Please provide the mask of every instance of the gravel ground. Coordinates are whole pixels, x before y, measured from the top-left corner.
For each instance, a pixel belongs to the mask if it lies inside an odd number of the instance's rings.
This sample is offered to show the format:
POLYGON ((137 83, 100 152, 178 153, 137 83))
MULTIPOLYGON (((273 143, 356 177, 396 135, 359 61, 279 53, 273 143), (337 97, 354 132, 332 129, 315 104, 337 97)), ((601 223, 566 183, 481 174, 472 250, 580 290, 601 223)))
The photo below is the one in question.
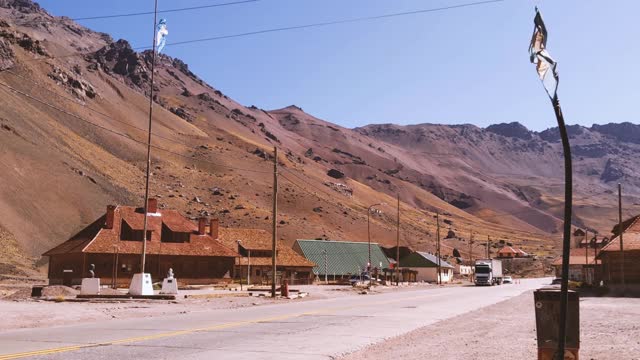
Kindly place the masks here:
MULTIPOLYGON (((441 360, 490 359, 535 359, 537 355, 535 316, 533 306, 533 292, 527 292, 515 298, 419 329, 399 337, 376 344, 357 352, 345 356, 341 360, 399 359, 408 360, 435 357, 441 360)), ((580 358, 599 360, 640 360, 640 299, 616 298, 583 298, 581 302, 581 343, 580 358)))

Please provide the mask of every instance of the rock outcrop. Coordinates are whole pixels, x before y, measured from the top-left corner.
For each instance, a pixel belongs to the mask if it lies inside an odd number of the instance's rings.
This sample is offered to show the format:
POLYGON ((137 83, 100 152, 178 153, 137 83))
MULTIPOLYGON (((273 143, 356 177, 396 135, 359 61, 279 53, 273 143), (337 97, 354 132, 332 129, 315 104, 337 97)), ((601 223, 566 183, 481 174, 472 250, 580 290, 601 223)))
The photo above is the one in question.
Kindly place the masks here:
POLYGON ((507 137, 517 138, 525 140, 530 140, 533 136, 531 132, 527 128, 521 124, 517 122, 512 122, 510 123, 504 123, 491 125, 485 129, 488 131, 500 135, 507 137))

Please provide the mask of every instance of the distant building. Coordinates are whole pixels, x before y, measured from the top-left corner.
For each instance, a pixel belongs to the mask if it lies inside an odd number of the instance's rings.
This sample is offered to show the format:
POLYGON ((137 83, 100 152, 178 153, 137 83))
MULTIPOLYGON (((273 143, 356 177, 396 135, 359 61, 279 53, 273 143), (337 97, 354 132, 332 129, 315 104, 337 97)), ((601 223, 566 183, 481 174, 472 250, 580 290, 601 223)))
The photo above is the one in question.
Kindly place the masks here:
MULTIPOLYGON (((228 247, 242 255, 235 262, 235 278, 244 281, 249 280, 251 284, 270 284, 272 271, 272 235, 267 231, 255 229, 220 228, 220 240, 228 247), (250 270, 250 276, 246 276, 250 270)), ((314 278, 312 270, 316 264, 297 253, 291 248, 278 241, 276 254, 277 274, 276 283, 286 280, 291 284, 310 284, 314 278)))
POLYGON ((497 254, 498 258, 520 258, 529 257, 529 254, 518 248, 517 248, 510 246, 504 246, 503 248, 499 250, 497 254))
MULTIPOLYGON (((340 279, 347 279, 355 275, 359 275, 363 272, 366 271, 369 257, 369 247, 367 242, 332 241, 326 240, 307 240, 299 239, 294 244, 293 249, 307 259, 316 264, 312 271, 319 281, 324 281, 326 273, 327 280, 340 279)), ((388 273, 391 267, 388 258, 377 243, 371 243, 371 258, 372 272, 376 271, 380 274, 384 273, 386 268, 388 273)))
POLYGON ((467 277, 471 276, 473 273, 473 267, 468 265, 458 264, 456 265, 455 266, 454 275, 459 275, 467 277))
POLYGON ((441 269, 439 275, 437 270, 438 266, 438 257, 432 254, 424 252, 414 252, 401 259, 400 260, 399 268, 412 270, 417 272, 416 281, 436 282, 439 277, 444 284, 452 281, 455 267, 444 260, 440 260, 440 267, 441 269))
MULTIPOLYGON (((600 270, 600 265, 595 262, 595 251, 583 249, 570 249, 569 274, 569 280, 593 284, 599 276, 600 270)), ((555 277, 562 278, 562 257, 560 256, 553 261, 552 265, 555 271, 555 277)))
POLYGON ((640 215, 627 220, 623 224, 623 252, 620 251, 621 247, 618 226, 614 227, 613 232, 615 237, 605 246, 599 252, 596 258, 602 261, 602 279, 607 286, 611 288, 621 287, 622 283, 622 267, 624 263, 624 282, 627 288, 640 293, 640 215), (622 257, 624 252, 624 262, 622 257))
MULTIPOLYGON (((95 265, 95 276, 101 278, 103 284, 111 284, 116 278, 119 285, 128 286, 132 275, 140 272, 143 234, 144 209, 129 206, 109 205, 104 215, 68 240, 43 254, 49 257, 48 277, 51 284, 78 284, 81 278, 89 276, 88 269, 91 263, 95 265)), ((145 272, 150 273, 154 281, 159 281, 165 277, 169 268, 172 268, 181 284, 206 284, 230 280, 233 275, 233 269, 237 253, 224 245, 218 240, 218 220, 199 219, 197 225, 174 210, 158 210, 156 199, 150 199, 148 204, 146 261, 145 272)))
POLYGON ((607 245, 609 241, 609 237, 602 237, 598 238, 598 236, 595 236, 590 239, 583 239, 579 244, 579 248, 583 248, 600 249, 607 245))

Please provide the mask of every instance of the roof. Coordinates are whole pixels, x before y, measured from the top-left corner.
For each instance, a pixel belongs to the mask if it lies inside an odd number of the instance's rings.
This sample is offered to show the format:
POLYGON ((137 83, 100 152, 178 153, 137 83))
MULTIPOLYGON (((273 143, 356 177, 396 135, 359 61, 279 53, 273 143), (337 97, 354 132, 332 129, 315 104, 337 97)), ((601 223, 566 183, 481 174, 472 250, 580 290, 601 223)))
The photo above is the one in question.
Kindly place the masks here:
MULTIPOLYGON (((366 270, 369 257, 369 247, 367 242, 330 241, 328 240, 310 240, 298 239, 293 247, 306 258, 317 264, 313 270, 315 274, 325 274, 325 250, 327 263, 326 270, 326 274, 334 274, 339 276, 357 274, 366 270)), ((381 263, 383 268, 389 268, 389 262, 381 248, 377 243, 371 243, 371 262, 373 267, 380 267, 381 263)))
POLYGON ((497 254, 506 253, 511 253, 516 254, 519 252, 512 247, 510 246, 505 246, 497 252, 499 253, 497 254))
MULTIPOLYGON (((622 223, 622 227, 626 233, 627 231, 634 232, 639 232, 640 230, 640 215, 636 215, 636 216, 630 218, 623 221, 622 223)), ((616 224, 612 229, 612 232, 616 237, 619 233, 619 224, 616 224)), ((624 242, 624 237, 623 240, 624 242)))
MULTIPOLYGON (((257 229, 227 228, 219 228, 219 240, 228 247, 233 248, 237 248, 237 241, 240 240, 243 248, 247 250, 272 250, 272 238, 271 233, 266 232, 265 230, 257 229)), ((280 242, 277 245, 279 249, 281 246, 280 242)))
MULTIPOLYGON (((405 257, 400 259, 400 267, 407 268, 407 267, 411 268, 422 267, 432 268, 438 266, 438 257, 430 253, 424 252, 415 252, 405 257)), ((440 266, 443 268, 456 268, 449 263, 443 260, 440 260, 440 266)))
MULTIPOLYGON (((215 257, 238 257, 237 253, 224 245, 216 239, 212 238, 209 234, 201 235, 196 232, 197 226, 174 210, 162 210, 157 213, 148 216, 148 229, 151 233, 151 237, 147 242, 146 254, 151 255, 210 256, 215 257), (163 224, 175 232, 189 233, 189 242, 181 243, 175 243, 161 242, 163 224)), ((120 235, 123 222, 127 223, 133 230, 142 230, 144 216, 140 210, 129 206, 116 206, 114 210, 114 223, 112 228, 106 228, 105 222, 106 214, 101 217, 70 239, 48 251, 42 255, 47 256, 75 253, 105 253, 112 254, 116 252, 123 254, 140 254, 142 250, 142 241, 121 240, 120 235)))
MULTIPOLYGON (((634 250, 640 250, 640 232, 626 232, 626 230, 623 234, 623 251, 634 250)), ((619 236, 616 236, 606 245, 600 250, 600 253, 605 252, 611 252, 620 251, 620 243, 619 236)))
MULTIPOLYGON (((269 251, 271 254, 272 246, 272 233, 259 229, 221 228, 219 230, 219 239, 223 244, 231 249, 237 249, 239 240, 243 249, 254 251, 269 251)), ((294 251, 294 250, 278 241, 277 244, 277 257, 276 261, 278 266, 303 267, 312 267, 316 265, 314 262, 310 261, 294 251)), ((250 264, 256 266, 272 266, 272 256, 251 256, 250 264)), ((244 266, 249 264, 248 256, 237 259, 236 264, 244 266)))
MULTIPOLYGON (((578 248, 571 248, 570 251, 570 258, 569 265, 578 265, 593 264, 595 257, 595 253, 594 249, 578 248), (585 252, 587 252, 587 255, 585 259, 585 252)), ((555 259, 551 265, 558 266, 562 265, 562 257, 560 256, 555 259)))
POLYGON ((527 256, 528 254, 519 248, 515 248, 515 251, 523 256, 527 256))
POLYGON ((86 246, 92 241, 95 236, 103 226, 105 221, 105 216, 102 216, 68 240, 62 243, 42 255, 46 256, 57 255, 69 253, 81 253, 86 246))

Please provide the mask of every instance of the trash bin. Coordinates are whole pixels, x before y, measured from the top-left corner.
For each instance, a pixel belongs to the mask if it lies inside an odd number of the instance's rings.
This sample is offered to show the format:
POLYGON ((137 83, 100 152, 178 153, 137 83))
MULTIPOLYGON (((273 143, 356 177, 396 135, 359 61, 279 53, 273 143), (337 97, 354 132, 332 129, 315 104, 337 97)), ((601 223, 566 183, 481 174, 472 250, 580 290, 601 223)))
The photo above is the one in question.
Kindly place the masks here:
MULTIPOLYGON (((560 314, 561 294, 560 289, 539 289, 534 292, 534 298, 536 321, 538 352, 538 360, 554 360, 554 355, 558 347, 560 314)), ((568 296, 567 323, 564 359, 578 360, 579 345, 580 341, 579 336, 579 297, 577 292, 573 291, 569 291, 568 296)))

